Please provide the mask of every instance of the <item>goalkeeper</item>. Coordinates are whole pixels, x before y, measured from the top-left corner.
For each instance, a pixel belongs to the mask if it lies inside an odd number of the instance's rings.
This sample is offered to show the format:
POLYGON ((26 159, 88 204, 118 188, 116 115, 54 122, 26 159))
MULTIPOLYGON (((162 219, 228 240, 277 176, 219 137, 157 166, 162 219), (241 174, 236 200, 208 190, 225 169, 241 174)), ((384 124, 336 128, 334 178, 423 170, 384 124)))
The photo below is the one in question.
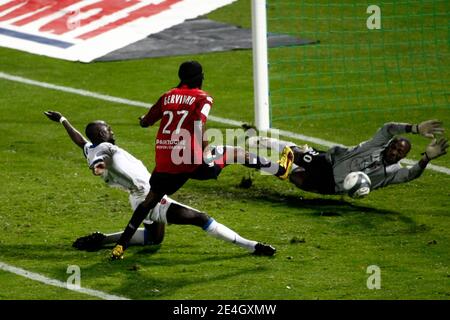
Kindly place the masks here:
POLYGON ((376 133, 372 139, 353 147, 334 146, 327 151, 320 151, 307 146, 300 147, 291 142, 285 142, 270 138, 253 137, 249 139, 249 145, 254 147, 259 145, 268 148, 282 150, 286 147, 290 147, 294 155, 292 170, 289 175, 289 180, 299 188, 306 191, 324 194, 346 194, 343 184, 345 178, 350 172, 361 171, 367 174, 371 180, 371 189, 381 188, 393 184, 404 183, 419 177, 430 161, 444 155, 449 145, 447 139, 443 137, 436 139, 433 135, 445 133, 442 124, 439 120, 428 120, 418 124, 396 123, 392 122, 384 124, 376 133), (407 133, 419 134, 432 140, 422 154, 422 158, 411 167, 402 167, 399 162, 406 157, 411 148, 411 144, 409 140, 398 135, 407 133))
MULTIPOLYGON (((114 134, 109 126, 103 121, 90 122, 86 127, 86 135, 91 142, 87 140, 71 125, 69 121, 58 112, 48 111, 44 114, 51 120, 62 124, 73 142, 82 149, 87 160, 88 164, 94 175, 101 176, 108 185, 128 191, 130 195, 129 199, 133 210, 143 201, 150 190, 150 174, 143 163, 123 149, 115 145, 114 134)), ((243 238, 238 234, 224 225, 219 223, 204 213, 179 203, 165 196, 149 213, 143 222, 145 228, 139 228, 128 244, 159 244, 163 241, 165 230, 165 224, 171 224, 194 225, 202 228, 208 235, 237 245, 256 255, 272 256, 276 250, 272 246, 243 238)), ((97 232, 78 239, 73 243, 74 247, 83 250, 96 250, 104 245, 116 243, 122 234, 122 232, 107 235, 97 232)))

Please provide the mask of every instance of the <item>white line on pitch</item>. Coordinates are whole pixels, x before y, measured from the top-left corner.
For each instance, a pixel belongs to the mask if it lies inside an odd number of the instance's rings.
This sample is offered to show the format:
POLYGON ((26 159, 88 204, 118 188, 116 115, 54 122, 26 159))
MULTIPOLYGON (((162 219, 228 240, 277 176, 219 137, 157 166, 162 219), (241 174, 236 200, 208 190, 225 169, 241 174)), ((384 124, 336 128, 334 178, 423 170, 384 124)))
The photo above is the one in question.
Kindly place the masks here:
POLYGON ((66 289, 81 293, 100 298, 106 300, 128 300, 130 299, 114 295, 108 294, 104 292, 96 290, 81 287, 77 288, 71 288, 67 286, 67 283, 54 279, 49 278, 37 273, 31 272, 24 269, 12 266, 7 264, 0 261, 0 270, 7 271, 26 278, 43 283, 49 285, 66 289))
MULTIPOLYGON (((111 96, 97 93, 85 90, 62 86, 40 81, 33 80, 18 76, 11 75, 6 73, 0 72, 0 78, 7 80, 55 90, 70 93, 116 103, 147 108, 149 108, 153 105, 148 103, 111 96)), ((271 129, 271 131, 278 130, 279 134, 293 139, 297 139, 329 147, 336 145, 343 145, 338 143, 333 142, 314 137, 304 135, 288 131, 275 129, 271 129)), ((241 126, 244 122, 213 116, 209 116, 209 120, 223 124, 235 126, 241 126)), ((427 169, 450 175, 450 169, 446 167, 428 164, 427 169)), ((408 165, 412 165, 416 161, 409 159, 403 159, 402 162, 408 165)))

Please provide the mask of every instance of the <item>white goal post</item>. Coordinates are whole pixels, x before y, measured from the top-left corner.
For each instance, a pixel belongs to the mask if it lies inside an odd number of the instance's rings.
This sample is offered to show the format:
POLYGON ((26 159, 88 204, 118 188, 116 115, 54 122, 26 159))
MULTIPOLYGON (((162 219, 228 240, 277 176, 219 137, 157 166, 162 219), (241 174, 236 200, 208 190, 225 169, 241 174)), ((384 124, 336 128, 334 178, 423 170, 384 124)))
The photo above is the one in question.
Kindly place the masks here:
POLYGON ((267 41, 267 27, 266 4, 266 0, 252 0, 252 36, 253 58, 254 99, 254 123, 258 130, 261 130, 265 131, 270 129, 269 98, 268 60, 267 41))

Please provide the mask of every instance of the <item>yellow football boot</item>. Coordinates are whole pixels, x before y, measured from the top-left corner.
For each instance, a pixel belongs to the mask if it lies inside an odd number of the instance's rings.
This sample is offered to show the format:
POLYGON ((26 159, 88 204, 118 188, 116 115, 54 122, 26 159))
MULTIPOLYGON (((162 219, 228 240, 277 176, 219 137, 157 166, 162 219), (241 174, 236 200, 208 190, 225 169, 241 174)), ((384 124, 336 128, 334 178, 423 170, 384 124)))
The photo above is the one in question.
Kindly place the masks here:
POLYGON ((278 177, 283 180, 286 180, 289 176, 292 166, 294 159, 294 154, 290 147, 287 146, 283 149, 280 160, 278 162, 279 165, 285 169, 285 173, 283 175, 279 176, 278 177))
POLYGON ((114 260, 124 259, 123 258, 123 256, 124 250, 122 245, 116 245, 112 251, 111 255, 111 259, 114 260))

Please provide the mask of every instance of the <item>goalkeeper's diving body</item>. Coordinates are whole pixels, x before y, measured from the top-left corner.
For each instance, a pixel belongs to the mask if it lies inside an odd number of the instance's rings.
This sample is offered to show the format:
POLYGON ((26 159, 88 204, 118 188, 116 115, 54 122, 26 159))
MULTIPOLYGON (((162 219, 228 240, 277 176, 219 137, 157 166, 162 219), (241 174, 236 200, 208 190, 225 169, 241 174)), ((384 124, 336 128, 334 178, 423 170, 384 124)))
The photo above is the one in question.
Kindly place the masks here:
POLYGON ((291 149, 293 160, 292 169, 289 174, 289 181, 302 190, 322 194, 346 194, 343 184, 345 178, 350 172, 361 171, 368 175, 371 180, 371 190, 394 184, 404 183, 420 177, 429 162, 445 154, 448 147, 448 139, 442 137, 436 140, 433 135, 445 133, 442 124, 439 120, 427 120, 418 124, 398 123, 392 122, 384 124, 371 139, 353 147, 335 146, 326 151, 317 150, 307 146, 298 146, 291 142, 282 141, 270 138, 254 137, 249 138, 249 145, 253 147, 258 146, 281 151, 286 148, 291 149), (399 135, 406 133, 419 134, 432 140, 422 154, 422 158, 411 167, 402 167, 399 162, 406 157, 411 148, 411 141, 399 135))
MULTIPOLYGON (((145 199, 150 189, 150 174, 142 162, 123 149, 115 145, 114 134, 108 124, 103 121, 90 122, 86 127, 85 133, 89 141, 71 125, 69 121, 58 112, 54 111, 48 111, 44 114, 51 120, 62 123, 72 141, 81 148, 94 175, 100 176, 110 186, 117 187, 129 192, 129 200, 133 211, 145 199)), ((204 213, 177 202, 166 196, 149 212, 143 223, 144 227, 137 229, 129 243, 142 245, 159 244, 163 241, 166 224, 194 225, 202 228, 208 235, 237 245, 256 255, 272 256, 276 250, 272 246, 244 238, 235 232, 204 213)), ((97 232, 87 236, 79 238, 74 242, 73 246, 82 250, 94 250, 108 244, 115 244, 121 236, 122 232, 107 234, 97 232)))

